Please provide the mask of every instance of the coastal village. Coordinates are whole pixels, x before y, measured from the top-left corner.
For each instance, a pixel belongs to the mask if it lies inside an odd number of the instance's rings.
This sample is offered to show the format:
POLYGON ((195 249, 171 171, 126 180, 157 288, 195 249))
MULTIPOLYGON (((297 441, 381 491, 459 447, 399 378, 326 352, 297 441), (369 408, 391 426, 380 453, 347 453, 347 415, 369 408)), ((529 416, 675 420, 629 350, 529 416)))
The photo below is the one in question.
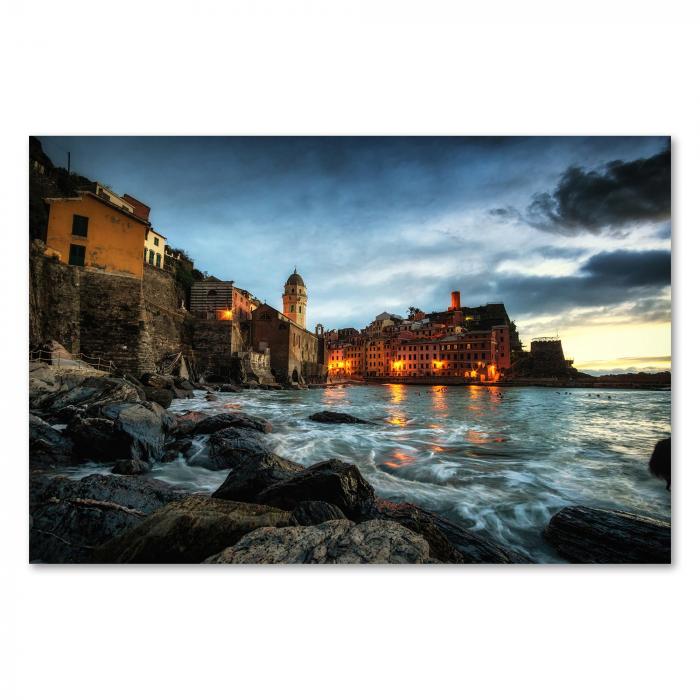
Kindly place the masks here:
MULTIPOLYGON (((405 317, 382 311, 365 328, 307 329, 308 301, 313 292, 297 268, 280 282, 280 305, 267 303, 234 282, 203 274, 168 232, 153 228, 150 207, 136 196, 54 166, 35 139, 30 139, 29 372, 30 561, 52 563, 519 563, 532 561, 531 553, 413 504, 382 499, 357 465, 328 456, 313 464, 301 464, 279 454, 267 435, 279 428, 266 419, 243 412, 234 395, 250 390, 332 388, 351 383, 425 384, 442 393, 447 385, 480 385, 480 395, 497 396, 499 385, 582 386, 595 379, 578 372, 564 354, 560 338, 535 338, 526 352, 503 303, 463 306, 459 290, 452 291, 446 309, 426 312, 412 306, 405 317), (167 479, 149 477, 167 464, 190 471, 226 472, 215 491, 171 485, 167 479)), ((665 562, 670 560, 670 525, 635 514, 573 505, 555 512, 539 536, 562 562, 665 562)), ((302 418, 327 430, 380 429, 382 424, 343 412, 322 410, 302 418)), ((670 437, 657 443, 648 468, 670 488, 670 437)), ((248 396, 275 401, 271 395, 252 393, 248 396)))
POLYGON ((536 379, 554 382, 570 381, 578 374, 564 354, 559 338, 534 339, 529 352, 524 351, 515 325, 502 302, 473 307, 462 305, 459 291, 453 291, 447 309, 427 313, 411 306, 406 318, 383 311, 364 329, 346 328, 327 330, 318 323, 312 332, 306 327, 309 290, 300 271, 295 270, 280 285, 280 306, 261 302, 253 292, 236 286, 235 280, 223 280, 199 273, 192 258, 176 246, 167 233, 152 228, 150 207, 131 194, 119 194, 100 182, 93 182, 53 165, 34 138, 30 150, 30 214, 30 235, 33 240, 30 258, 30 349, 39 353, 53 342, 84 361, 106 363, 137 375, 158 371, 194 379, 271 387, 283 386, 297 388, 343 381, 391 381, 411 383, 488 383, 536 379))

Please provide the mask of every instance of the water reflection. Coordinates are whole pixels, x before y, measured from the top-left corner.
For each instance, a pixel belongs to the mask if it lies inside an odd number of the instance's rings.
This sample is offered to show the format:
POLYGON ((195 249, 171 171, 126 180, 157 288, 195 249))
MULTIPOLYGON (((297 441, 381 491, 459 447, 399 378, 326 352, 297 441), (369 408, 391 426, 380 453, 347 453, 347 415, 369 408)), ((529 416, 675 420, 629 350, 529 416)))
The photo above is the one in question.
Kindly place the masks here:
POLYGON ((405 385, 401 384, 392 384, 388 385, 390 393, 390 402, 394 404, 400 404, 404 402, 406 396, 407 390, 405 385))
POLYGON ((430 393, 432 402, 433 413, 439 416, 447 416, 447 387, 441 386, 433 386, 430 393))

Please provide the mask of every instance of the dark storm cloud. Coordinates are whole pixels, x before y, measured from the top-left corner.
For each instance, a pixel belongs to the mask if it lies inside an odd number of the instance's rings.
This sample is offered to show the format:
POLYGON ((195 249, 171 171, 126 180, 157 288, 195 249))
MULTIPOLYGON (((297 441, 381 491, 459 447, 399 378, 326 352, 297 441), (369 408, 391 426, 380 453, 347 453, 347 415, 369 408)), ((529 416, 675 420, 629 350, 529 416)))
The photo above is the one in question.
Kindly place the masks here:
MULTIPOLYGON (((598 233, 604 230, 619 227, 623 228, 637 223, 656 222, 668 219, 671 214, 671 160, 670 147, 652 156, 626 162, 619 160, 608 162, 602 170, 586 170, 577 166, 569 167, 561 177, 553 192, 542 192, 534 195, 527 209, 526 221, 537 228, 566 235, 574 235, 583 231, 598 233)), ((500 209, 495 212, 496 216, 508 215, 508 209, 500 209)))
POLYGON ((671 282, 671 255, 669 251, 629 251, 621 250, 596 254, 584 263, 576 275, 556 276, 505 275, 488 280, 468 278, 453 280, 454 289, 462 289, 463 298, 477 299, 482 303, 489 301, 503 300, 512 314, 536 314, 559 313, 587 307, 605 307, 632 302, 639 304, 642 297, 647 301, 636 308, 637 315, 653 317, 668 316, 670 309, 658 296, 671 282))

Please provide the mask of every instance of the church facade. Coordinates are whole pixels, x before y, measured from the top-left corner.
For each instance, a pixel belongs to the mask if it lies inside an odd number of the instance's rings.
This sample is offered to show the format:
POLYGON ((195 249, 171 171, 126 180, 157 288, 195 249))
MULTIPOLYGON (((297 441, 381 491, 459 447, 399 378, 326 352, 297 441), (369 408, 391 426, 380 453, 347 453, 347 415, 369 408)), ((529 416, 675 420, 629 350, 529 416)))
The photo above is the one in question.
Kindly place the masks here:
POLYGON ((309 332, 305 327, 306 321, 307 291, 303 278, 295 270, 285 283, 282 299, 283 312, 281 312, 265 302, 252 311, 251 323, 251 343, 255 351, 262 352, 269 350, 272 372, 279 383, 289 383, 301 385, 312 382, 322 382, 326 380, 327 372, 326 346, 322 327, 317 327, 317 333, 309 332))

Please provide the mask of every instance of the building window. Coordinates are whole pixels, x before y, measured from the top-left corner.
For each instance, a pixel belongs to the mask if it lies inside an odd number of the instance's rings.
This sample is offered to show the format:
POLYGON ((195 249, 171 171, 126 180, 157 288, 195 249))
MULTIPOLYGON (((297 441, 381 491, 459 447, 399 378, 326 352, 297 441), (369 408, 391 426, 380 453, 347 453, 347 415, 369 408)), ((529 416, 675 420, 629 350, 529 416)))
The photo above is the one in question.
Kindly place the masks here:
POLYGON ((154 238, 153 242, 154 246, 159 246, 159 240, 155 235, 154 238))
POLYGON ((149 257, 148 261, 150 265, 153 265, 154 263, 154 255, 155 255, 153 250, 150 250, 149 253, 149 257))
POLYGON ((161 260, 162 258, 160 253, 156 254, 156 266, 160 268, 161 266, 161 260))
POLYGON ((293 303, 291 306, 291 313, 294 313, 295 311, 295 306, 293 303))
POLYGON ((148 238, 148 231, 146 231, 145 234, 145 239, 147 242, 148 238))
POLYGON ((72 235, 78 236, 87 237, 88 231, 88 217, 73 214, 73 218, 72 231, 72 235))
POLYGON ((144 248, 144 262, 147 262, 148 249, 146 248, 144 248))
POLYGON ((69 265, 84 266, 85 260, 85 252, 86 250, 85 246, 75 245, 71 244, 69 252, 69 265))

